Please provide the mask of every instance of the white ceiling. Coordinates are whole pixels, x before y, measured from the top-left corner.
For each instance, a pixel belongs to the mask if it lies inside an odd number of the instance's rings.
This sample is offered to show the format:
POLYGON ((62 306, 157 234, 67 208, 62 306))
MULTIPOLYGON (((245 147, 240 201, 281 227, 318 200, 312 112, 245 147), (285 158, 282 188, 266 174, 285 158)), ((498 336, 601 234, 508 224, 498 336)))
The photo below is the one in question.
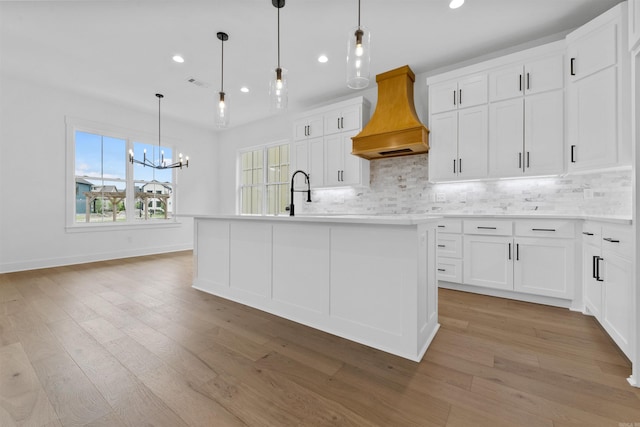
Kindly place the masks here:
MULTIPOLYGON (((156 92, 165 94, 162 107, 163 114, 213 129, 213 111, 220 86, 220 68, 221 42, 215 37, 218 31, 228 32, 230 41, 225 42, 225 91, 230 102, 232 127, 269 116, 267 86, 276 64, 276 9, 269 0, 132 0, 84 1, 0 1, 0 71, 117 102, 127 107, 147 111, 157 111, 156 92), (198 87, 185 81, 191 77, 209 83, 209 88, 198 87), (177 52, 187 61, 179 65, 170 59, 177 52), (247 95, 238 91, 244 84, 252 90, 247 95)), ((362 22, 372 33, 372 76, 408 63, 417 74, 425 72, 577 27, 617 4, 620 0, 467 0, 462 9, 448 9, 448 0, 362 0, 362 22)), ((346 88, 345 65, 347 38, 357 23, 357 0, 288 0, 281 12, 281 65, 289 70, 289 108, 304 108, 359 92, 346 88), (321 65, 316 58, 325 53, 330 61, 321 65)))

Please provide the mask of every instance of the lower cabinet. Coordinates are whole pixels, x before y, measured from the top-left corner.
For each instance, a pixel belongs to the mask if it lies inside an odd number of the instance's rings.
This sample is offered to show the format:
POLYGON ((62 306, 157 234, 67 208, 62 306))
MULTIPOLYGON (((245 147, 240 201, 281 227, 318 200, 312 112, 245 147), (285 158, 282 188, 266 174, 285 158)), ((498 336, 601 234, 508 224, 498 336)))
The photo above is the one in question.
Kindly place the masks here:
POLYGON ((500 236, 486 236, 464 235, 464 284, 473 285, 506 290, 513 290, 513 265, 511 252, 513 238, 500 236))
POLYGON ((572 298, 575 278, 575 244, 573 239, 530 238, 519 237, 514 240, 515 246, 514 269, 514 291, 561 298, 572 298))
POLYGON ((632 245, 633 232, 630 226, 618 226, 607 224, 603 225, 592 222, 586 222, 583 228, 583 280, 585 305, 588 312, 594 316, 620 348, 627 356, 631 357, 632 349, 633 318, 632 291, 633 282, 632 245))

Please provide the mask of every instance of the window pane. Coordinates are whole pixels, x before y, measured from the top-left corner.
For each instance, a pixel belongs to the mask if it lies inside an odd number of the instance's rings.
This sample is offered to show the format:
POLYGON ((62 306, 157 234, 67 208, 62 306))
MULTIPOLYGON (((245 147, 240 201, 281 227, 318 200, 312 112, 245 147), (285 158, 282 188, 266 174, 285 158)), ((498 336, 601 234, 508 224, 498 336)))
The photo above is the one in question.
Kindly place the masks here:
POLYGON ((103 157, 102 161, 103 165, 103 176, 107 178, 115 179, 114 178, 126 180, 126 140, 104 136, 102 143, 103 157))
POLYGON ((173 190, 171 185, 154 181, 151 182, 136 182, 135 188, 134 218, 137 220, 151 220, 156 219, 161 220, 173 218, 173 190))
POLYGON ((290 197, 289 184, 283 184, 279 185, 280 190, 279 207, 279 213, 286 213, 286 207, 288 206, 290 197))
POLYGON ((289 180, 289 166, 288 164, 282 166, 280 172, 280 181, 283 182, 288 182, 289 180))
POLYGON ((126 221, 126 209, 125 205, 126 193, 126 184, 121 181, 108 181, 96 179, 92 180, 76 179, 76 203, 75 222, 103 222, 126 221))
POLYGON ((287 144, 283 144, 285 145, 280 145, 280 163, 283 164, 288 164, 289 162, 289 145, 287 144))
POLYGON ((89 177, 102 177, 102 136, 84 132, 76 131, 75 136, 75 175, 89 177))
POLYGON ((275 165, 279 165, 279 147, 270 147, 268 150, 268 165, 271 166, 275 165))

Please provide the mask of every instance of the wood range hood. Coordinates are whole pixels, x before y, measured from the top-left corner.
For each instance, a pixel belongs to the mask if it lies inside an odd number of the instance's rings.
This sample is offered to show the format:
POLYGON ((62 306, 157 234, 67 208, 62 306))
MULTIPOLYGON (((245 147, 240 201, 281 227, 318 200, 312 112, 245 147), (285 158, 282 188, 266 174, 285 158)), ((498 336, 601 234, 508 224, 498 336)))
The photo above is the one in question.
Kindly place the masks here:
POLYGON ((360 133, 352 138, 353 144, 351 154, 371 160, 381 158, 418 154, 429 152, 428 137, 429 130, 421 123, 416 114, 414 102, 414 89, 415 75, 408 65, 375 76, 378 87, 378 98, 375 111, 370 121, 360 133))

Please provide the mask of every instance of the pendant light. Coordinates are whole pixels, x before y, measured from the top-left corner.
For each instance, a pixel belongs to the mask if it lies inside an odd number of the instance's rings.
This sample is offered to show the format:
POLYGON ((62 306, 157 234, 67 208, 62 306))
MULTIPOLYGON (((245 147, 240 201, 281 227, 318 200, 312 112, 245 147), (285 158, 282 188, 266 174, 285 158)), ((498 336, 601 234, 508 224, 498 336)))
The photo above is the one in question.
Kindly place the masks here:
POLYGON ((154 94, 158 99, 158 148, 160 155, 158 163, 155 163, 154 159, 149 160, 146 156, 146 148, 143 152, 143 161, 134 158, 134 152, 131 148, 129 151, 129 159, 130 163, 135 163, 143 165, 145 167, 150 167, 156 169, 180 168, 189 166, 189 159, 188 155, 183 161, 183 156, 180 152, 178 161, 174 162, 170 164, 166 164, 164 157, 164 152, 161 146, 161 132, 160 109, 161 99, 165 96, 161 94, 154 94))
POLYGON ((285 0, 272 0, 273 6, 277 8, 277 66, 275 70, 275 75, 272 75, 269 85, 269 90, 271 110, 275 112, 281 112, 287 110, 288 99, 287 70, 282 68, 280 64, 280 9, 285 6, 285 0))
POLYGON ((369 85, 370 75, 370 32, 360 24, 360 0, 358 0, 358 26, 350 31, 348 41, 347 64, 347 87, 354 89, 360 89, 365 88, 369 85))
POLYGON ((224 42, 228 40, 228 34, 222 32, 218 32, 217 37, 221 42, 222 49, 221 52, 221 86, 219 94, 219 100, 218 105, 216 111, 215 123, 217 128, 226 128, 229 124, 229 109, 228 100, 225 99, 224 84, 224 42))

